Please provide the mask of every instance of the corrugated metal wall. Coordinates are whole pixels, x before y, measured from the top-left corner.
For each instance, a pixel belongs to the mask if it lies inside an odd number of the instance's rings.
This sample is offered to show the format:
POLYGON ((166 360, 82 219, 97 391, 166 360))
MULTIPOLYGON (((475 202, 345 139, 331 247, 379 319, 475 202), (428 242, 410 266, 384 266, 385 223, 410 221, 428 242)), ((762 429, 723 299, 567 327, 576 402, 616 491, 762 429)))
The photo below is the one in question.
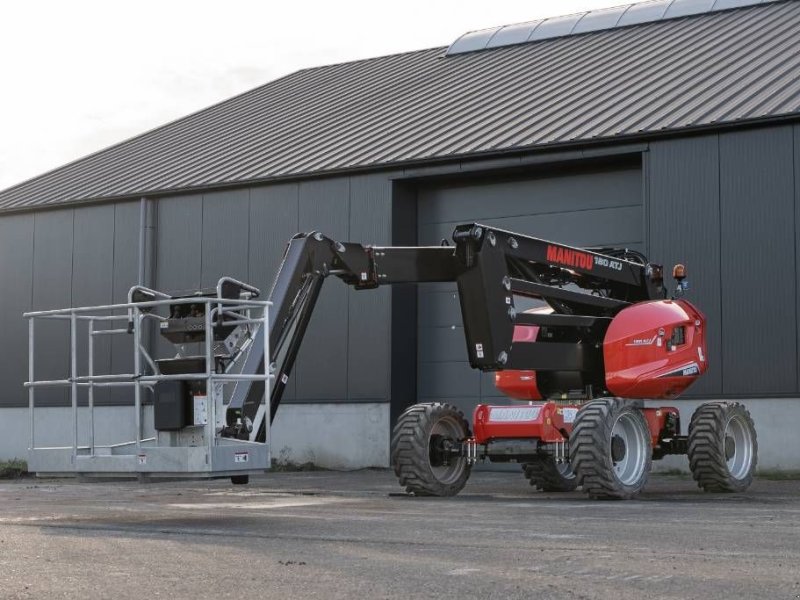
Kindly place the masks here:
MULTIPOLYGON (((711 397, 798 396, 799 305, 797 291, 800 268, 797 239, 800 207, 800 126, 784 126, 653 142, 644 159, 646 228, 650 256, 669 265, 681 259, 690 266, 691 297, 709 315, 711 371, 693 394, 711 397)), ((335 237, 388 245, 392 237, 392 177, 396 174, 380 173, 166 198, 153 202, 154 285, 171 289, 211 285, 221 274, 233 274, 268 289, 288 236, 299 230, 319 229, 335 237)), ((26 403, 22 382, 27 371, 25 310, 124 300, 127 289, 137 278, 139 205, 137 201, 0 216, 0 327, 4 349, 0 367, 0 406, 20 406, 26 403)), ((323 291, 320 307, 310 325, 287 400, 296 402, 387 401, 390 395, 391 299, 390 289, 357 293, 332 280, 323 291)), ((39 377, 62 377, 67 373, 65 327, 55 326, 39 331, 39 377)), ((127 368, 127 340, 120 340, 100 351, 118 372, 127 368)), ((42 404, 66 401, 64 393, 41 393, 42 404)), ((412 173, 421 177, 433 171, 419 168, 412 173)), ((104 401, 120 401, 117 395, 104 401)))
POLYGON ((24 311, 29 310, 32 304, 33 270, 34 220, 33 214, 7 216, 0 219, 0 310, 0 331, 2 335, 3 352, 0 362, 0 404, 5 405, 23 405, 27 396, 22 386, 23 376, 28 373, 27 336, 27 327, 21 316, 24 311))
POLYGON ((650 255, 669 265, 678 260, 687 262, 692 289, 689 296, 708 314, 710 371, 692 394, 729 397, 788 396, 798 394, 798 265, 798 187, 800 171, 795 151, 799 127, 785 126, 652 143, 649 154, 649 198, 650 255))
MULTIPOLYGON (((0 367, 0 405, 24 405, 27 397, 21 385, 27 373, 27 327, 21 316, 23 311, 51 309, 76 304, 98 304, 124 300, 128 288, 136 279, 139 212, 137 203, 122 203, 115 205, 102 205, 10 216, 0 218, 0 279, 2 286, 0 297, 0 328, 5 346, 0 367)), ((40 378, 64 378, 68 372, 66 357, 68 348, 67 325, 62 322, 45 322, 37 327, 37 344, 39 348, 36 376, 40 378)), ((107 367, 111 363, 120 371, 122 367, 119 360, 125 353, 120 344, 108 345, 108 339, 98 342, 96 355, 100 366, 107 367)), ((36 396, 42 405, 64 402, 67 394, 64 390, 43 389, 36 396)), ((98 393, 98 401, 103 402, 105 394, 98 393)))
MULTIPOLYGON (((298 231, 319 230, 339 239, 363 239, 383 245, 391 243, 391 180, 384 175, 351 177, 165 198, 153 202, 154 285, 161 290, 181 290, 214 285, 221 275, 230 275, 251 282, 268 292, 288 238, 298 231)), ((124 202, 0 217, 0 281, 4 282, 0 302, 0 323, 5 349, 0 368, 0 406, 28 405, 22 384, 27 373, 27 328, 21 316, 24 311, 125 301, 128 288, 137 282, 138 260, 139 202, 124 202)), ((313 316, 286 399, 294 402, 389 401, 390 289, 355 293, 333 277, 323 290, 319 309, 313 316)), ((68 374, 68 327, 62 322, 37 328, 37 378, 62 378, 68 374)), ((112 348, 107 339, 97 343, 98 370, 113 365, 115 372, 130 372, 129 340, 117 338, 112 348)), ((66 392, 49 389, 37 393, 37 406, 66 403, 66 392)), ((98 404, 124 401, 124 394, 97 395, 98 404)), ((79 369, 85 372, 86 348, 80 347, 79 369)))

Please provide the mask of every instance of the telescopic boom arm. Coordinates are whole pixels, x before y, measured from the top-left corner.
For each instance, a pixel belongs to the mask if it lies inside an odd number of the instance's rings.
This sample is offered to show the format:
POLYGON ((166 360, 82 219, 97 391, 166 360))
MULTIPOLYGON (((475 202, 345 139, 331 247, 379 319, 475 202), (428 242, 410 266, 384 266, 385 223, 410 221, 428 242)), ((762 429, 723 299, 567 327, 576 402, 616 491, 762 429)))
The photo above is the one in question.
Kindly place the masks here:
MULTIPOLYGON (((269 367, 275 377, 270 399, 270 419, 274 419, 325 278, 332 275, 357 289, 370 289, 394 283, 457 282, 470 365, 481 370, 528 369, 591 373, 602 359, 596 344, 613 316, 630 303, 664 297, 662 267, 650 264, 636 252, 611 248, 579 249, 478 224, 466 224, 455 227, 452 246, 414 247, 380 247, 335 241, 319 233, 297 234, 288 244, 270 296, 274 307, 268 336, 273 362, 269 367), (515 325, 537 325, 547 332, 542 344, 512 344, 515 325), (531 314, 516 311, 514 296, 540 298, 553 308, 552 314, 531 314)), ((257 439, 263 437, 264 423, 254 423, 264 392, 264 383, 255 381, 237 386, 226 412, 227 435, 241 437, 244 433, 238 425, 248 420, 259 432, 257 439)), ((252 351, 243 372, 263 373, 263 357, 252 351)), ((256 339, 255 348, 264 345, 256 339)))

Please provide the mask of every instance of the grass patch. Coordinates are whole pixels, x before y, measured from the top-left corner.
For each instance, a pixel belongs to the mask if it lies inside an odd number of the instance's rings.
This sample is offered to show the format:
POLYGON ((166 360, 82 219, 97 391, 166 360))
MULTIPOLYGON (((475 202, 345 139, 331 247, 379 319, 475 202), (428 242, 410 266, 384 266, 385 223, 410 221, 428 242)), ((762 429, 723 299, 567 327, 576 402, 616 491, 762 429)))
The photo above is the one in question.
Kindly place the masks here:
POLYGON ((0 461, 0 479, 16 479, 28 474, 27 468, 27 464, 24 460, 16 459, 5 461, 0 461))
POLYGON ((325 471, 326 469, 318 466, 312 462, 298 463, 291 461, 281 461, 277 460, 272 462, 271 471, 276 472, 295 472, 318 471, 325 471))
POLYGON ((281 449, 276 457, 273 458, 270 470, 274 472, 295 472, 322 471, 326 470, 316 465, 314 461, 314 454, 310 453, 310 460, 300 463, 292 459, 292 450, 287 446, 281 449))
POLYGON ((800 470, 767 469, 757 471, 757 478, 775 481, 800 480, 800 470))

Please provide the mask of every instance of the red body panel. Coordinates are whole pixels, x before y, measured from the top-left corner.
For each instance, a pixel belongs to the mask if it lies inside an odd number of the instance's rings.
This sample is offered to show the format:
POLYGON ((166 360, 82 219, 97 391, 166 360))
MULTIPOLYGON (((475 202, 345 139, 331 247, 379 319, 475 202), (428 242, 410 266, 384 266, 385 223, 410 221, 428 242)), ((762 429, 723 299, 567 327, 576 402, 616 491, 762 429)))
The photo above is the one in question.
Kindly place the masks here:
MULTIPOLYGON (((614 317, 606 333, 603 345, 606 387, 611 394, 625 398, 675 398, 683 392, 707 370, 705 330, 705 316, 686 300, 659 300, 638 303, 624 309, 614 317), (675 329, 683 327, 683 343, 671 343, 675 329)), ((542 396, 537 385, 536 372, 532 370, 521 371, 508 370, 495 373, 495 386, 508 397, 520 400, 541 400, 542 396)), ((519 325, 514 328, 513 342, 535 343, 539 332, 539 326, 519 325)), ((529 312, 551 312, 548 310, 537 309, 529 312)))
POLYGON ((536 381, 536 372, 532 370, 508 370, 495 373, 495 387, 508 397, 519 400, 542 400, 536 381))
MULTIPOLYGON (((609 325, 603 344, 606 387, 613 395, 625 398, 671 398, 679 395, 707 370, 705 332, 705 316, 686 300, 660 300, 634 304, 618 313, 609 325)), ((474 440, 478 445, 504 439, 536 439, 544 443, 564 442, 571 431, 579 405, 563 405, 552 402, 537 402, 524 405, 510 406, 477 405, 473 417, 474 440)), ((511 398, 523 400, 542 400, 534 370, 520 371, 508 370, 495 373, 496 388, 511 398)), ((653 446, 657 447, 671 414, 676 422, 679 414, 677 409, 670 407, 642 408, 650 432, 653 446)), ((514 342, 536 343, 539 327, 519 324, 514 331, 514 342)))
POLYGON ((569 430, 578 408, 577 406, 560 406, 552 402, 507 406, 477 405, 473 417, 474 437, 477 443, 483 444, 493 439, 513 439, 534 438, 546 442, 557 442, 565 439, 560 430, 565 429, 569 430))
MULTIPOLYGON (((473 417, 474 441, 479 444, 485 444, 493 440, 506 439, 537 439, 545 443, 564 442, 566 439, 562 432, 571 433, 574 420, 580 407, 576 405, 558 405, 553 402, 501 406, 480 404, 476 407, 473 417)), ((677 418, 679 413, 677 409, 672 407, 643 408, 642 411, 650 431, 653 447, 660 443, 660 434, 664 429, 667 418, 671 414, 677 418)))
MULTIPOLYGON (((532 370, 507 370, 495 372, 495 387, 508 397, 519 400, 542 400, 536 381, 536 372, 532 370)), ((530 343, 536 341, 540 327, 533 325, 515 325, 513 336, 513 343, 524 342, 530 343)), ((551 313, 551 309, 536 309, 528 312, 551 313)))
POLYGON ((606 333, 603 345, 606 387, 615 396, 627 398, 674 398, 683 392, 707 370, 705 331, 705 317, 689 302, 682 300, 661 300, 635 304, 623 310, 614 317, 606 333), (672 343, 675 329, 683 327, 682 343, 672 343))

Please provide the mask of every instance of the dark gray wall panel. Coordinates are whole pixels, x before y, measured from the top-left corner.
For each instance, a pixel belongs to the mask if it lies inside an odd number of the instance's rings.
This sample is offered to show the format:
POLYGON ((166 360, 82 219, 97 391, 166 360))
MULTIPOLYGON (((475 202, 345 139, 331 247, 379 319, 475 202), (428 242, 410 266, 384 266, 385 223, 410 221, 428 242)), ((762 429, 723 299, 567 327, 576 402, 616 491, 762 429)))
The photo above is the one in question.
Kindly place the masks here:
POLYGON ((137 283, 138 269, 138 255, 140 208, 138 202, 127 202, 114 205, 114 241, 113 256, 114 260, 113 279, 113 299, 114 303, 126 302, 129 289, 137 283))
MULTIPOLYGON (((138 282, 138 250, 139 240, 140 206, 138 202, 117 203, 114 207, 113 289, 112 296, 114 303, 126 302, 129 289, 138 282)), ((133 344, 130 336, 113 336, 111 340, 111 370, 115 373, 133 372, 133 344)), ((110 402, 132 404, 132 392, 123 388, 111 388, 110 402)))
MULTIPOLYGON (((317 307, 309 324, 304 343, 299 353, 295 375, 298 400, 308 401, 323 400, 342 400, 348 397, 347 375, 348 361, 348 297, 350 290, 333 278, 323 286, 317 307)), ((299 230, 305 232, 318 230, 335 239, 349 239, 349 178, 339 178, 308 181, 299 185, 299 230)))
POLYGON ((723 369, 723 392, 737 394, 797 392, 797 302, 794 258, 796 254, 794 187, 793 134, 791 126, 720 134, 721 287, 723 303, 722 317, 723 369))
MULTIPOLYGON (((450 239, 455 225, 475 221, 521 233, 579 246, 612 244, 642 249, 645 243, 642 201, 642 178, 640 169, 626 167, 578 172, 572 170, 547 177, 493 181, 465 180, 457 183, 449 182, 420 188, 418 198, 418 235, 420 244, 438 244, 441 239, 450 239)), ((474 372, 468 364, 458 295, 454 284, 426 284, 418 286, 418 398, 424 400, 458 397, 463 398, 459 406, 469 414, 477 402, 503 399, 494 386, 494 374, 474 372)))
MULTIPOLYGON (((34 235, 33 287, 33 310, 42 310, 69 307, 72 303, 73 226, 74 220, 74 210, 57 210, 35 214, 34 235)), ((54 322, 44 322, 37 324, 36 345, 39 350, 36 357, 36 379, 62 379, 69 375, 69 331, 68 322, 54 322)), ((37 406, 66 402, 66 391, 51 388, 37 391, 37 406)))
POLYGON ((201 259, 202 251, 201 244, 203 228, 203 197, 198 195, 159 199, 156 240, 156 273, 157 289, 167 291, 192 290, 201 287, 202 272, 201 259))
MULTIPOLYGON (((391 288, 382 287, 378 289, 358 292, 348 289, 348 397, 384 401, 389 399, 391 338, 391 288)), ((376 245, 391 245, 391 183, 386 174, 352 177, 350 183, 349 240, 376 245)), ((341 285, 339 281, 330 285, 341 285)))
POLYGON ((27 404, 27 394, 23 387, 28 372, 27 337, 27 323, 22 314, 31 309, 33 261, 34 219, 33 214, 8 216, 0 218, 0 279, 3 283, 3 291, 0 295, 0 328, 6 350, 0 363, 0 406, 27 404))
MULTIPOLYGON (((794 126, 793 130, 794 138, 793 150, 794 152, 794 163, 795 167, 794 171, 795 213, 794 227, 796 276, 795 285, 795 302, 797 326, 797 347, 800 352, 800 126, 794 126)), ((798 384, 800 387, 800 360, 798 360, 797 369, 798 367, 798 384)))
MULTIPOLYGON (((0 219, 0 275, 3 281, 15 281, 0 298, 0 329, 11 334, 23 350, 6 357, 0 369, 0 383, 10 392, 0 395, 0 402, 27 404, 27 398, 21 384, 27 375, 26 330, 21 314, 26 310, 124 302, 129 286, 136 282, 138 238, 138 203, 123 203, 119 205, 103 205, 20 216, 11 216, 0 219)), ((69 375, 67 323, 41 322, 37 327, 37 378, 60 378, 69 375)), ((114 339, 112 344, 108 338, 98 338, 95 355, 97 372, 128 372, 132 367, 129 338, 122 336, 114 339)), ((37 406, 67 403, 67 392, 52 390, 37 390, 37 406)), ((87 371, 87 347, 84 324, 79 324, 78 368, 81 374, 87 371)), ((117 402, 130 400, 118 389, 110 400, 117 402)), ((104 389, 96 394, 96 401, 103 405, 108 399, 104 389)))
POLYGON ((201 283, 202 287, 214 287, 221 276, 229 276, 243 281, 247 279, 249 271, 248 267, 249 209, 250 198, 248 189, 206 193, 203 197, 203 221, 202 234, 201 283))
MULTIPOLYGON (((653 143, 648 156, 649 208, 649 259, 665 265, 667 271, 678 262, 686 264, 691 286, 688 298, 704 312, 708 320, 707 335, 709 371, 690 391, 690 395, 717 395, 722 392, 723 354, 728 348, 722 349, 721 330, 719 186, 719 160, 717 135, 653 143)), ((669 286, 675 283, 669 278, 669 286)))
POLYGON ((112 300, 114 259, 115 211, 113 205, 100 205, 75 209, 74 224, 73 273, 72 284, 72 301, 75 306, 98 304, 109 304, 112 300))
POLYGON ((460 305, 458 293, 454 288, 442 291, 433 291, 429 292, 428 299, 420 308, 419 317, 419 322, 422 327, 462 327, 462 320, 460 310, 460 305))
POLYGON ((420 362, 418 373, 418 393, 420 401, 427 401, 454 396, 458 397, 475 399, 480 398, 480 372, 472 368, 465 362, 432 362, 424 363, 420 362))
POLYGON ((260 288, 266 298, 270 291, 290 236, 299 231, 299 184, 284 184, 252 188, 250 193, 249 244, 249 268, 248 281, 260 288))
MULTIPOLYGON (((115 214, 114 205, 100 205, 75 209, 74 224, 72 295, 72 306, 106 305, 112 303, 114 256, 115 214)), ((109 336, 99 336, 95 338, 94 362, 95 374, 107 374, 111 372, 111 340, 109 336)), ((80 374, 86 374, 88 370, 88 325, 84 322, 78 324, 78 368, 80 374)), ((100 404, 107 402, 109 397, 108 389, 98 388, 95 392, 95 401, 100 404)), ((102 328, 102 323, 97 323, 98 328, 102 328)), ((123 326, 117 322, 116 327, 123 326)))
MULTIPOLYGON (((296 183, 252 188, 250 192, 249 245, 249 273, 247 281, 258 287, 263 293, 262 299, 267 299, 290 236, 299 231, 299 208, 298 199, 299 187, 296 183)), ((296 371, 289 379, 284 392, 284 400, 291 401, 296 397, 296 371)))
MULTIPOLYGON (((199 195, 159 199, 157 206, 156 245, 156 289, 167 292, 179 292, 195 290, 201 287, 202 279, 203 196, 199 195)), ((156 358, 163 358, 174 354, 173 346, 156 334, 152 347, 156 358)))
POLYGON ((468 359, 463 326, 447 326, 445 327, 421 327, 419 335, 419 359, 420 363, 449 362, 466 362, 468 359))

